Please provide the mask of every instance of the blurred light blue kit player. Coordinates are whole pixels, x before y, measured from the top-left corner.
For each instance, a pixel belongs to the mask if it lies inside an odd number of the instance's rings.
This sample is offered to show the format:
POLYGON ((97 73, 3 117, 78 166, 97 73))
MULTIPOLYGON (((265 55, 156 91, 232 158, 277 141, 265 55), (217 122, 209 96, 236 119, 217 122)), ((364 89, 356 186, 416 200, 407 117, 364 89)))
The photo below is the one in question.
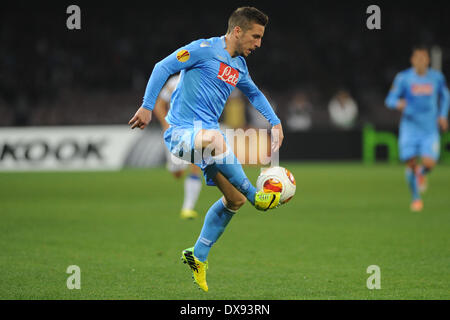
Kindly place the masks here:
POLYGON ((406 163, 406 179, 412 195, 412 201, 410 207, 412 211, 422 211, 423 203, 420 193, 426 190, 426 176, 434 167, 439 159, 440 149, 440 129, 444 132, 448 130, 449 93, 444 75, 440 72, 429 68, 430 59, 428 49, 424 46, 418 46, 413 48, 411 59, 412 67, 397 74, 385 102, 388 108, 399 110, 402 114, 399 129, 399 148, 400 160, 406 163), (421 159, 421 165, 418 164, 421 159))
POLYGON ((224 36, 197 40, 178 49, 155 65, 147 85, 142 105, 129 122, 132 129, 137 127, 143 129, 150 121, 155 102, 164 84, 171 75, 181 71, 180 80, 171 98, 170 109, 166 119, 170 126, 165 132, 164 137, 167 148, 175 156, 189 161, 199 166, 203 171, 207 185, 217 185, 223 196, 212 205, 206 214, 202 229, 194 247, 183 250, 182 255, 183 262, 188 264, 193 273, 194 280, 202 290, 208 291, 206 280, 207 259, 210 249, 219 238, 238 209, 248 200, 256 209, 264 211, 275 208, 279 205, 281 193, 258 191, 250 182, 219 128, 218 121, 229 96, 236 86, 246 95, 251 103, 272 125, 272 151, 278 151, 283 139, 283 133, 281 124, 267 99, 251 79, 246 63, 245 58, 260 46, 268 19, 266 15, 254 7, 243 7, 235 10, 228 19, 228 31, 224 36))

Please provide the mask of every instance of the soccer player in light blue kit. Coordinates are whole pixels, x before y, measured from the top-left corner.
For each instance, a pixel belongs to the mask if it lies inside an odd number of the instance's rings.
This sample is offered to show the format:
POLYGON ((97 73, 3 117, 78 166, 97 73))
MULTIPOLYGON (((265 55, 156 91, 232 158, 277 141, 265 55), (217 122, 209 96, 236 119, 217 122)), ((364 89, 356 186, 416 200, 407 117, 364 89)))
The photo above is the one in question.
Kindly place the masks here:
POLYGON ((401 161, 406 162, 406 179, 412 195, 411 211, 420 211, 424 208, 420 193, 426 186, 425 177, 434 167, 439 157, 440 149, 440 143, 439 126, 443 132, 448 129, 449 93, 444 75, 440 72, 428 67, 430 60, 428 50, 425 46, 418 46, 413 49, 411 60, 412 67, 397 74, 385 102, 388 108, 396 109, 402 112, 399 131, 399 151, 401 161), (422 161, 422 165, 417 164, 419 156, 422 161))
POLYGON ((236 86, 249 98, 252 105, 272 124, 272 151, 278 151, 283 139, 283 130, 279 119, 263 94, 252 81, 244 58, 260 46, 268 19, 264 13, 253 7, 243 7, 235 10, 229 18, 227 34, 223 36, 197 40, 180 48, 156 64, 148 82, 142 105, 129 122, 132 129, 138 127, 142 129, 150 122, 153 107, 160 91, 169 76, 181 70, 181 78, 172 96, 170 109, 166 119, 170 126, 165 132, 164 137, 167 148, 175 156, 199 165, 203 171, 207 185, 216 185, 224 196, 214 203, 207 212, 201 232, 194 247, 186 249, 182 252, 182 260, 189 265, 193 273, 194 279, 201 289, 208 291, 206 280, 207 258, 211 247, 218 239, 237 210, 248 200, 256 209, 264 211, 278 206, 280 199, 280 192, 265 193, 257 190, 249 181, 219 128, 218 121, 228 97, 236 86))

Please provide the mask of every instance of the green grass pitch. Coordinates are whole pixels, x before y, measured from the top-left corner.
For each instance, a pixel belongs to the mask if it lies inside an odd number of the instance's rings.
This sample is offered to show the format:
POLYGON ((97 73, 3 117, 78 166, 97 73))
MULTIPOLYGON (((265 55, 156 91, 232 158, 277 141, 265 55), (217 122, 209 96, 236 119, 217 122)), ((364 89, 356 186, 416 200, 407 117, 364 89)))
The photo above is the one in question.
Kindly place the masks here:
MULTIPOLYGON (((118 172, 70 172, 0 173, 0 299, 284 299, 450 299, 450 166, 438 165, 429 178, 429 189, 424 196, 425 211, 416 214, 409 211, 410 196, 406 186, 403 167, 379 164, 371 167, 353 163, 332 164, 282 163, 296 175, 298 193, 287 205, 266 213, 258 212, 248 203, 238 212, 210 253, 207 277, 210 291, 205 293, 197 289, 192 282, 190 270, 179 259, 182 249, 192 246, 199 235, 205 212, 219 196, 219 191, 212 187, 203 187, 197 207, 202 218, 185 222, 178 217, 183 195, 183 183, 174 179, 165 169, 125 170, 118 172), (81 290, 69 290, 66 285, 68 265, 78 265, 81 270, 81 290), (381 289, 369 290, 366 285, 369 265, 379 265, 381 273, 381 289)), ((255 182, 259 171, 255 168, 245 168, 250 179, 255 182)))

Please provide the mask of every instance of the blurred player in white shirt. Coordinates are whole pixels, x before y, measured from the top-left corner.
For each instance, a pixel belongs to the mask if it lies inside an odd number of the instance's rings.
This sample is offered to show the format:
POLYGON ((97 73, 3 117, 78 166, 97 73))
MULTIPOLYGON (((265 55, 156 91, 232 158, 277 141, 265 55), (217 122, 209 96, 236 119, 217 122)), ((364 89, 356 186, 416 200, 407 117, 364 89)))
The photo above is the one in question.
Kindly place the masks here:
MULTIPOLYGON (((189 168, 189 175, 185 178, 184 185, 184 199, 180 215, 184 219, 191 219, 195 218, 199 215, 194 209, 200 192, 202 187, 201 172, 200 167, 180 159, 171 154, 166 147, 167 169, 173 174, 175 178, 180 179, 183 175, 187 168, 189 168)), ((179 73, 169 79, 161 91, 155 105, 153 112, 156 117, 159 120, 164 132, 169 126, 165 118, 170 107, 170 102, 173 91, 175 90, 180 78, 179 73)))

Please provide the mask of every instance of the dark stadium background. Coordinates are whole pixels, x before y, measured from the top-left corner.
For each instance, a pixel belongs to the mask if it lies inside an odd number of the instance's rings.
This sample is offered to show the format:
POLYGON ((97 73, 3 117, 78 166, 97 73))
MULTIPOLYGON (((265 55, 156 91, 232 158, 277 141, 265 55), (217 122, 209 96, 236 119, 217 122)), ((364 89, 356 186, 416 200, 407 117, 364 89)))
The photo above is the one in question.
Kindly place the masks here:
MULTIPOLYGON (((357 159, 361 157, 361 128, 369 122, 377 128, 396 132, 399 114, 384 107, 384 99, 396 73, 409 66, 411 47, 416 44, 439 46, 442 51, 442 71, 448 76, 450 72, 450 26, 448 5, 443 1, 433 1, 413 3, 405 1, 320 1, 223 1, 219 2, 197 1, 154 2, 148 1, 111 2, 107 1, 18 1, 2 4, 0 15, 0 126, 84 125, 89 124, 125 124, 140 104, 148 78, 155 63, 179 47, 195 39, 223 35, 226 30, 227 18, 237 6, 254 5, 268 14, 270 19, 261 48, 247 59, 252 78, 276 105, 278 113, 284 124, 289 116, 288 105, 295 92, 302 91, 310 105, 311 126, 301 133, 307 143, 302 146, 303 154, 286 146, 284 156, 288 158, 304 158, 357 159), (349 130, 338 130, 330 121, 327 105, 338 89, 346 89, 357 103, 358 113, 355 125, 349 130), (65 11, 69 4, 78 4, 81 9, 82 30, 68 30, 65 25, 68 15, 65 11), (367 8, 372 3, 381 7, 381 30, 369 30, 366 26, 367 8), (336 142, 330 145, 331 151, 325 154, 317 148, 330 133, 336 142)), ((288 136, 290 127, 284 126, 288 136)))
POLYGON ((239 5, 255 5, 268 14, 270 19, 261 48, 247 59, 252 76, 259 86, 266 89, 277 103, 283 117, 283 108, 292 90, 301 88, 311 97, 317 117, 313 127, 327 128, 326 106, 331 95, 340 87, 348 88, 357 101, 360 112, 360 122, 370 121, 378 125, 395 126, 397 118, 383 106, 383 101, 396 72, 408 67, 411 46, 418 43, 441 46, 443 53, 443 72, 448 75, 450 71, 450 48, 448 8, 442 0, 414 3, 403 1, 377 2, 381 9, 382 30, 370 30, 366 28, 366 8, 372 2, 358 1, 281 1, 225 1, 221 2, 189 1, 162 2, 140 1, 115 2, 105 1, 17 1, 4 3, 0 12, 1 114, 0 125, 38 125, 108 123, 123 123, 139 104, 149 75, 155 63, 180 46, 198 38, 224 35, 228 16, 239 5), (67 99, 74 98, 89 101, 91 95, 98 92, 119 94, 125 102, 95 101, 95 107, 83 108, 78 116, 63 111, 67 99), (68 15, 64 12, 69 4, 79 4, 82 14, 82 30, 70 31, 64 26, 68 15), (48 102, 60 102, 61 112, 55 112, 54 118, 37 117, 48 102), (21 110, 17 105, 22 97, 26 101, 21 110))

